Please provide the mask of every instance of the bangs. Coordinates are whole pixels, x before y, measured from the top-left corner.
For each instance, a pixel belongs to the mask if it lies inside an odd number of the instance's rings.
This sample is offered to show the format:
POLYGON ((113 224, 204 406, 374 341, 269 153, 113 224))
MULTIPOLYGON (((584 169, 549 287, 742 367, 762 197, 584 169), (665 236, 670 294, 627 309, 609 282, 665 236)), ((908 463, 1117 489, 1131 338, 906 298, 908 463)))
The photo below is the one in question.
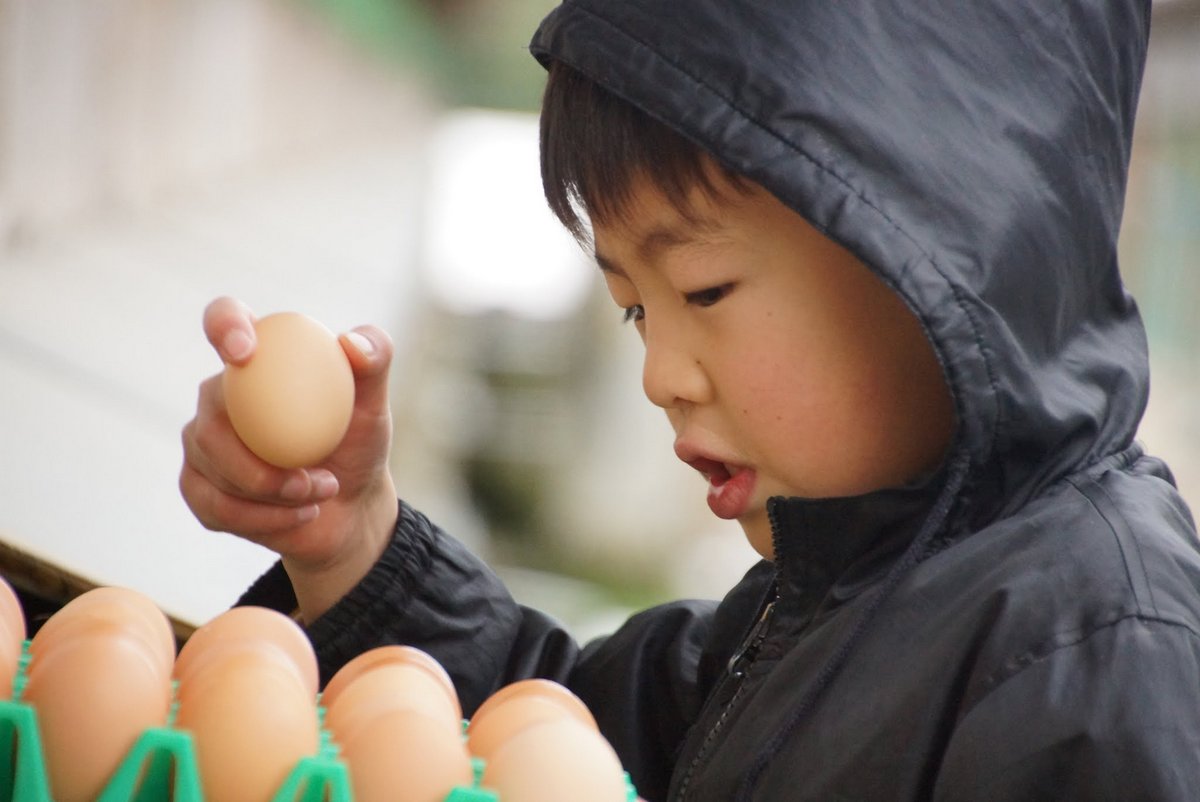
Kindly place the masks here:
MULTIPOLYGON (((580 243, 587 242, 591 223, 607 224, 626 220, 635 180, 645 179, 658 188, 686 219, 690 216, 689 194, 697 187, 712 195, 718 194, 711 165, 716 163, 704 150, 680 134, 561 62, 550 64, 540 121, 540 161, 544 194, 553 213, 580 243)), ((743 188, 743 181, 722 167, 715 174, 724 176, 734 187, 743 188)))

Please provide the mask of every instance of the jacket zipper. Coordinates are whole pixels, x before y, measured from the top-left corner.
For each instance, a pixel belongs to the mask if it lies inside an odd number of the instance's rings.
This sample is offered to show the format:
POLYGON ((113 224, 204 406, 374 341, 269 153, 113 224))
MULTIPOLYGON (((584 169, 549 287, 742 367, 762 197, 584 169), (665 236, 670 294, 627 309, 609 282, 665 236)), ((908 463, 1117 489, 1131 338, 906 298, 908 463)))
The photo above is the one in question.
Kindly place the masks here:
POLYGON ((713 742, 723 727, 730 714, 736 707, 746 687, 746 673, 756 659, 767 634, 770 621, 776 603, 777 589, 763 610, 751 631, 729 660, 726 675, 714 695, 714 700, 724 705, 722 712, 707 734, 689 765, 674 798, 679 802, 684 800, 690 782, 696 770, 706 757, 713 742), (736 683, 732 695, 728 694, 730 683, 736 683), (727 697, 726 701, 721 701, 722 697, 727 697))
POLYGON ((757 658, 766 636, 779 594, 779 578, 782 574, 782 559, 781 554, 782 526, 775 506, 768 503, 768 512, 776 561, 776 579, 769 599, 754 626, 730 659, 726 676, 713 694, 712 702, 720 705, 722 697, 727 696, 722 712, 705 737, 688 767, 673 798, 675 802, 683 802, 694 774, 706 757, 717 735, 721 731, 731 712, 736 709, 746 687, 745 677, 749 668, 757 658), (737 683, 734 692, 729 696, 727 689, 730 683, 737 683))

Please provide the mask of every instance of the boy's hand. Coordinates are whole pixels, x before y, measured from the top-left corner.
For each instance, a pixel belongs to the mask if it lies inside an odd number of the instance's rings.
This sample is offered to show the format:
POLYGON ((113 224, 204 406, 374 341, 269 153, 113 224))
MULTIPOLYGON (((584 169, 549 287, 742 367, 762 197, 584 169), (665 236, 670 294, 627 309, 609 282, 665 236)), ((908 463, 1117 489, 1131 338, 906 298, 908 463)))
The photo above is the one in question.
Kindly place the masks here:
MULTIPOLYGON (((385 331, 366 325, 339 337, 356 379, 355 407, 349 429, 334 453, 319 465, 301 469, 280 469, 259 459, 237 437, 226 413, 220 373, 201 383, 196 415, 183 429, 184 458, 179 487, 189 508, 207 529, 230 532, 279 553, 294 587, 305 620, 312 621, 355 585, 376 561, 388 542, 397 514, 396 494, 387 465, 392 431, 387 382, 393 346, 385 331)), ((246 363, 256 348, 252 314, 244 305, 228 297, 213 301, 204 312, 204 332, 225 363, 246 363)))

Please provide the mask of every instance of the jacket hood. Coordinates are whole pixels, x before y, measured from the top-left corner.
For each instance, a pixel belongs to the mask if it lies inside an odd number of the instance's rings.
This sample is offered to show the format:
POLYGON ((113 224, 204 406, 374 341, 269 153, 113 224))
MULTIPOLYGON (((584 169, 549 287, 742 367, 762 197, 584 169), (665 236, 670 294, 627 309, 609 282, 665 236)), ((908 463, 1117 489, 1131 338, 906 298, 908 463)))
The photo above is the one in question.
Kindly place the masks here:
POLYGON ((1144 326, 1118 275, 1117 248, 1135 111, 1149 29, 1150 0, 1070 0, 1050 6, 1033 2, 912 4, 863 0, 827 3, 709 0, 567 0, 543 21, 530 47, 540 61, 561 60, 696 142, 734 170, 760 183, 819 229, 855 253, 901 295, 922 322, 952 387, 958 418, 956 447, 967 463, 959 508, 975 527, 1018 507, 1043 486, 1132 443, 1149 392, 1144 326))

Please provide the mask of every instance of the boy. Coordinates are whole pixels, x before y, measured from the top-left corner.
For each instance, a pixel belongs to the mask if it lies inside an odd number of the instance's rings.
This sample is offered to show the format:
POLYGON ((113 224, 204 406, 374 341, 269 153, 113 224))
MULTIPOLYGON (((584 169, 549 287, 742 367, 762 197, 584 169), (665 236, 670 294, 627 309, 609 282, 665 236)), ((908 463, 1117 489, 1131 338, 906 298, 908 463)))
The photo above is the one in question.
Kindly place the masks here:
MULTIPOLYGON (((1193 800, 1200 786, 1200 564, 1193 521, 1166 468, 1132 441, 1149 387, 1143 326, 1117 275, 1115 247, 1150 5, 1144 2, 1000 3, 815 3, 646 0, 567 0, 538 29, 532 51, 550 70, 543 113, 543 175, 550 205, 570 229, 591 241, 612 297, 645 341, 644 389, 676 428, 676 454, 706 476, 713 513, 738 520, 763 559, 721 603, 679 602, 641 613, 608 638, 580 647, 542 614, 516 606, 489 570, 395 496, 387 470, 386 336, 367 326, 342 340, 358 377, 357 413, 345 443, 324 466, 278 472, 252 458, 229 429, 216 382, 203 384, 196 419, 186 427, 182 493, 204 524, 264 543, 283 558, 242 600, 301 611, 327 676, 353 654, 384 642, 410 642, 434 654, 454 676, 467 713, 498 685, 533 674, 564 681, 587 702, 647 800, 1193 800)), ((248 311, 225 299, 208 309, 204 328, 225 359, 240 362, 253 351, 248 311)))

